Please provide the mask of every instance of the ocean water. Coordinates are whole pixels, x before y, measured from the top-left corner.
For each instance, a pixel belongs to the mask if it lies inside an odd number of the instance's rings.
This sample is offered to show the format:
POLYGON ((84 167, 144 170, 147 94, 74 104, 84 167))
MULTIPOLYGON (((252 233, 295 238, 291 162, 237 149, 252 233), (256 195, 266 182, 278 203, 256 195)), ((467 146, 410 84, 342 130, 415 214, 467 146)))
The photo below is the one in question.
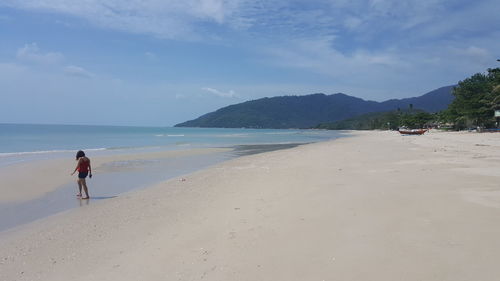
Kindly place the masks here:
MULTIPOLYGON (((132 154, 142 152, 185 150, 196 148, 230 148, 223 151, 206 154, 192 154, 185 156, 143 160, 118 161, 105 164, 88 182, 91 200, 83 200, 74 197, 78 187, 75 182, 58 187, 54 191, 34 200, 0 204, 0 232, 36 220, 73 208, 84 207, 119 196, 126 192, 147 187, 160 182, 196 171, 227 160, 245 155, 289 148, 302 144, 323 141, 337 138, 341 136, 340 132, 317 130, 285 130, 239 129, 132 127, 101 126, 47 125, 0 124, 0 169, 20 163, 58 158, 74 159, 77 150, 83 149, 89 157, 117 154, 132 154), (115 169, 105 169, 110 167, 115 169)), ((73 170, 73 165, 68 170, 73 170)), ((0 192, 2 187, 0 182, 0 192)))
POLYGON ((77 125, 41 125, 19 124, 0 124, 0 167, 20 162, 61 157, 68 157, 80 149, 91 155, 101 155, 117 153, 125 153, 172 150, 209 147, 232 147, 244 145, 275 144, 308 143, 322 141, 339 137, 339 133, 334 131, 312 130, 233 129, 203 128, 148 127, 97 126, 77 125))

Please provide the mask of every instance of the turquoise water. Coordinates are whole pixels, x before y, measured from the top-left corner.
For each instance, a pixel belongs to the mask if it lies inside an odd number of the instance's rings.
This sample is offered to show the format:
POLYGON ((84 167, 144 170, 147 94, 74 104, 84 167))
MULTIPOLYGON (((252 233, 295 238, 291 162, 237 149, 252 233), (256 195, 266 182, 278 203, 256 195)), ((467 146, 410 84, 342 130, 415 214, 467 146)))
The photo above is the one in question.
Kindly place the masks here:
POLYGON ((147 151, 173 150, 206 147, 232 147, 240 145, 271 144, 306 143, 322 141, 338 137, 339 133, 332 131, 310 130, 232 129, 202 128, 145 127, 96 126, 76 125, 41 125, 19 124, 0 124, 0 166, 26 161, 59 157, 67 157, 81 149, 93 155, 134 152, 138 150, 147 151))
POLYGON ((0 169, 19 163, 58 158, 74 159, 77 150, 83 149, 90 158, 101 155, 122 154, 174 150, 188 150, 194 148, 203 148, 226 147, 231 149, 215 153, 135 161, 119 161, 105 164, 118 167, 118 171, 102 169, 92 179, 88 179, 91 200, 82 200, 75 198, 77 187, 75 182, 57 188, 56 190, 33 200, 4 204, 0 204, 0 232, 71 208, 76 208, 118 196, 126 192, 148 187, 156 183, 193 172, 230 159, 244 155, 294 147, 300 144, 328 140, 340 137, 340 133, 333 131, 309 130, 222 129, 192 128, 118 127, 110 126, 39 125, 0 124, 0 169))

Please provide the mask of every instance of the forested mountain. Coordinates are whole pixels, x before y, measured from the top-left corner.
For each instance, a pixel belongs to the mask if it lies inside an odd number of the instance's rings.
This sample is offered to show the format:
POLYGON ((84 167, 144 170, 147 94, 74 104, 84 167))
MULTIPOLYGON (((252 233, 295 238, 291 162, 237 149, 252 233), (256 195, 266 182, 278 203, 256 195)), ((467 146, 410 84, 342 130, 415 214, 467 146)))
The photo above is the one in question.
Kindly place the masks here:
POLYGON ((285 96, 259 99, 225 107, 213 112, 204 115, 196 119, 175 125, 177 127, 209 127, 232 128, 310 128, 322 123, 332 122, 349 118, 366 113, 396 110, 400 108, 407 108, 412 104, 413 108, 434 112, 447 108, 453 99, 452 90, 453 86, 448 86, 433 91, 419 97, 400 99, 394 99, 383 102, 368 101, 358 98, 339 93, 330 95, 320 94, 315 94, 303 96, 285 96))
POLYGON ((408 108, 405 110, 397 110, 386 112, 381 112, 369 113, 346 119, 329 123, 322 123, 315 127, 318 129, 341 130, 363 130, 386 129, 397 129, 403 126, 412 129, 423 128, 430 123, 432 124, 434 120, 438 117, 438 113, 428 113, 422 110, 417 110, 408 108))
POLYGON ((408 107, 411 103, 414 107, 412 108, 421 109, 428 112, 437 112, 446 109, 449 104, 453 101, 454 97, 452 93, 453 88, 455 85, 448 86, 442 87, 427 93, 419 97, 408 98, 404 99, 392 99, 381 103, 390 110, 399 108, 403 109, 408 107))

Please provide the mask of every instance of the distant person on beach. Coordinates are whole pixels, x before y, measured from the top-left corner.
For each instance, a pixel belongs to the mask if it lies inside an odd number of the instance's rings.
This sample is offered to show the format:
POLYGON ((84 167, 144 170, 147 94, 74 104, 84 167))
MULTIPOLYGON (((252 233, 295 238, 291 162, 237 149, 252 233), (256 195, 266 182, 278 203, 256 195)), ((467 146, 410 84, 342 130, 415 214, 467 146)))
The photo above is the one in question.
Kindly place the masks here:
POLYGON ((88 187, 87 186, 86 182, 86 178, 88 175, 90 179, 92 176, 90 160, 89 158, 85 156, 85 153, 81 150, 77 152, 76 156, 77 164, 75 169, 71 175, 74 175, 77 170, 78 172, 78 179, 77 181, 79 189, 79 194, 77 194, 78 198, 82 196, 82 186, 86 196, 81 199, 89 199, 88 187))

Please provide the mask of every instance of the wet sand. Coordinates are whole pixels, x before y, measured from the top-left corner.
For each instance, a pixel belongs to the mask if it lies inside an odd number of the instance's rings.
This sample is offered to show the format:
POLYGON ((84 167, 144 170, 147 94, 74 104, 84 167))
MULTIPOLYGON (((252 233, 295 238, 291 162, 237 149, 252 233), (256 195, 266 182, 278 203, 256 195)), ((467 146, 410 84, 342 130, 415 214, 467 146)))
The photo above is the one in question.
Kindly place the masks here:
POLYGON ((154 184, 165 181, 174 177, 186 174, 241 156, 291 148, 301 145, 296 143, 289 144, 274 144, 242 145, 226 148, 191 149, 187 150, 144 153, 134 153, 92 157, 94 175, 92 179, 87 178, 91 200, 83 200, 75 196, 77 192, 77 185, 74 176, 68 176, 76 162, 66 159, 59 159, 45 160, 15 165, 7 168, 0 168, 0 172, 6 179, 2 185, 2 190, 6 195, 0 201, 0 232, 16 226, 20 225, 73 208, 89 205, 96 200, 111 199, 123 193, 138 189, 145 188, 154 184), (28 171, 37 176, 27 177, 21 170, 28 171), (52 184, 57 183, 67 182, 58 186, 52 184), (13 197, 17 200, 6 200, 13 197))
MULTIPOLYGON (((0 203, 0 232, 4 230, 73 208, 91 204, 98 200, 113 198, 123 193, 138 189, 144 188, 180 175, 190 173, 231 158, 230 150, 211 150, 209 151, 168 155, 162 154, 157 158, 146 158, 142 155, 134 155, 113 157, 97 158, 95 162, 100 164, 93 171, 93 177, 86 179, 89 189, 91 200, 83 200, 76 196, 78 189, 75 176, 69 177, 69 170, 75 167, 66 167, 66 174, 61 175, 55 174, 51 176, 72 180, 68 183, 58 186, 42 185, 36 190, 36 194, 45 194, 29 200, 18 200, 11 202, 0 203)), ((11 181, 22 182, 24 181, 11 177, 11 181)), ((37 187, 35 178, 32 184, 37 187)))
POLYGON ((500 173, 500 134, 450 133, 431 132, 422 136, 400 136, 395 132, 353 132, 354 137, 237 158, 185 176, 173 179, 146 189, 129 192, 115 198, 103 200, 0 233, 0 280, 302 280, 497 280, 500 273, 497 262, 500 257, 500 173))

